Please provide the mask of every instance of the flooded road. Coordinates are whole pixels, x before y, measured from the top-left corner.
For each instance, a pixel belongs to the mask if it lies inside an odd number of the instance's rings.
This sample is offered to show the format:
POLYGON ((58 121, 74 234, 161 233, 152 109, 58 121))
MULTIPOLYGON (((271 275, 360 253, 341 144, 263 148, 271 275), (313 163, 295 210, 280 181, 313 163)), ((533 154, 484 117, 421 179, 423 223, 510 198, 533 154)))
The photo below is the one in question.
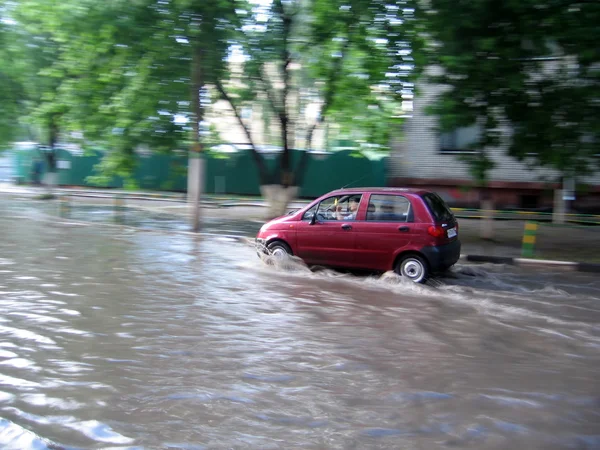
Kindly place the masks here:
POLYGON ((233 240, 167 231, 143 231, 115 226, 55 221, 38 210, 1 205, 0 218, 0 448, 13 449, 292 449, 424 449, 447 448, 492 449, 600 449, 600 280, 585 274, 521 270, 500 266, 459 265, 449 276, 425 287, 408 284, 392 274, 376 277, 345 275, 324 270, 314 273, 294 262, 273 266, 262 263, 251 246, 233 240))

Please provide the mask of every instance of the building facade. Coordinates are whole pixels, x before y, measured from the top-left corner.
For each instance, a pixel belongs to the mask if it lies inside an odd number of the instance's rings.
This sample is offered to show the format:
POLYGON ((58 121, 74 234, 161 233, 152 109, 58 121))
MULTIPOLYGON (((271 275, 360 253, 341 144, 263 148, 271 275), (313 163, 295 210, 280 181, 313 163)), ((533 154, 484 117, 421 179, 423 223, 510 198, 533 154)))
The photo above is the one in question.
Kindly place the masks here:
MULTIPOLYGON (((404 138, 394 146, 390 159, 388 183, 393 186, 420 186, 436 190, 453 206, 478 207, 481 194, 469 172, 467 163, 461 160, 460 156, 469 153, 468 145, 476 138, 477 128, 473 127, 456 130, 452 133, 441 134, 437 131, 438 121, 436 117, 426 113, 427 106, 433 103, 437 95, 442 92, 443 87, 427 84, 419 86, 419 94, 413 99, 412 112, 406 119, 404 126, 404 138)), ((496 166, 489 172, 489 191, 496 206, 500 208, 533 209, 549 209, 552 205, 554 196, 553 191, 561 186, 558 172, 546 169, 531 169, 525 164, 507 155, 507 144, 486 150, 496 166)), ((593 176, 577 181, 586 185, 585 192, 577 192, 573 207, 582 211, 600 209, 600 171, 593 176)), ((511 130, 507 127, 502 131, 507 135, 511 130)))

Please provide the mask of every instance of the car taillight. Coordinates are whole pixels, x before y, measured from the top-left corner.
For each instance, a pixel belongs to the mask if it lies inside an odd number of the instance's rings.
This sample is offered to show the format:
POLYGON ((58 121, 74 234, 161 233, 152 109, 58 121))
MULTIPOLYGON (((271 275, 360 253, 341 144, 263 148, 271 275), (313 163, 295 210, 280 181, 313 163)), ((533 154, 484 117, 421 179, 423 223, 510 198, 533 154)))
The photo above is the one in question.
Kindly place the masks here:
POLYGON ((428 229, 428 233, 432 236, 437 238, 443 236, 445 232, 444 228, 443 228, 440 226, 430 226, 428 229))

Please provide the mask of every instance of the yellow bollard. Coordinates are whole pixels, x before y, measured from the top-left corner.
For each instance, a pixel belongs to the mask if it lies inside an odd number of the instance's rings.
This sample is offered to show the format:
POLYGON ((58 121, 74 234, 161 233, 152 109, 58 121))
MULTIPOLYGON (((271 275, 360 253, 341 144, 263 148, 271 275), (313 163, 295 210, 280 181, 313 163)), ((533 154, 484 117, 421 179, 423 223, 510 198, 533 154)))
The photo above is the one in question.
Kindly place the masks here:
POLYGON ((538 228, 538 223, 529 221, 525 222, 525 227, 522 242, 522 257, 534 257, 534 250, 536 239, 536 235, 538 228))

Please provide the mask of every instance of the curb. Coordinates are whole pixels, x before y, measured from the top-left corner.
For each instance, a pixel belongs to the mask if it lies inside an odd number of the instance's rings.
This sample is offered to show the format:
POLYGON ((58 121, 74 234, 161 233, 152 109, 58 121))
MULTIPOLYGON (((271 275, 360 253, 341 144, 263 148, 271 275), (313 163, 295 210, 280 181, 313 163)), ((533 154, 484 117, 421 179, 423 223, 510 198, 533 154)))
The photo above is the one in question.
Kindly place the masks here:
POLYGON ((531 266, 546 267, 561 268, 566 270, 593 273, 600 273, 600 264, 565 261, 529 259, 530 258, 518 258, 497 256, 477 255, 461 255, 459 259, 471 262, 502 264, 521 266, 531 266))

